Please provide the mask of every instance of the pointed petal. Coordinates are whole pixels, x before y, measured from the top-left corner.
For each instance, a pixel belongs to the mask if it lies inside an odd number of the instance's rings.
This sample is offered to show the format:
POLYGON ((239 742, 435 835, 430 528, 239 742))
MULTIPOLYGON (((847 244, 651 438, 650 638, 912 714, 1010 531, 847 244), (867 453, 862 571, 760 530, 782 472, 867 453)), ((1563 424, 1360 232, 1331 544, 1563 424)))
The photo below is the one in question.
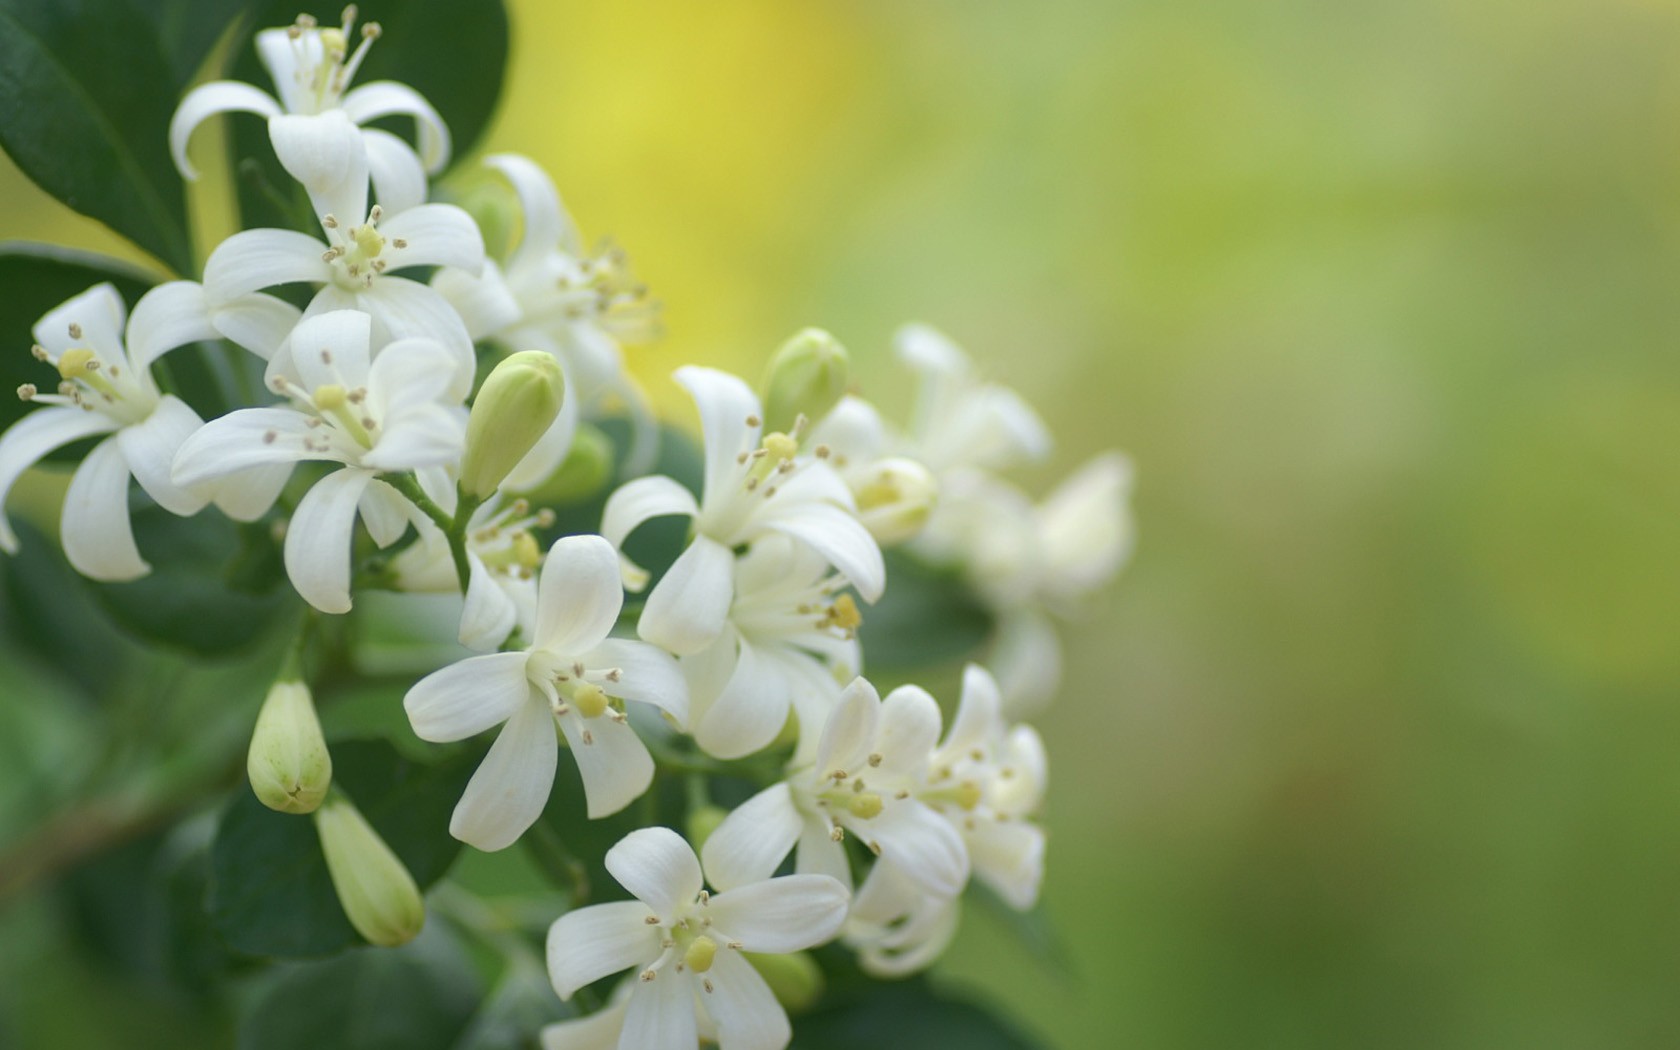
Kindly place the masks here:
POLYGON ((951 752, 966 752, 976 748, 989 748, 1001 731, 1001 701, 997 683, 989 672, 978 664, 970 663, 964 667, 959 705, 941 749, 951 752))
POLYGON ((789 691, 785 680, 775 665, 762 659, 756 649, 743 637, 740 642, 734 672, 718 696, 699 719, 694 729, 695 739, 707 753, 722 759, 734 759, 759 751, 774 741, 786 723, 789 709, 789 691))
POLYGON ((268 125, 269 137, 281 166, 306 189, 317 219, 332 215, 342 224, 359 225, 367 214, 368 165, 366 151, 360 131, 340 110, 330 110, 317 114, 287 114, 270 118, 268 125))
POLYGON ((229 517, 236 521, 251 522, 263 517, 274 504, 291 475, 294 465, 288 462, 255 467, 236 472, 209 484, 214 503, 229 517))
POLYGON ((116 438, 129 469, 141 486, 160 506, 176 515, 189 516, 201 510, 208 500, 208 493, 190 491, 174 483, 171 474, 174 459, 181 445, 203 426, 203 422, 192 409, 173 395, 165 395, 146 419, 118 431, 116 438))
POLYGON ((857 463, 863 463, 880 457, 887 445, 886 427, 877 409, 867 401, 853 395, 846 395, 811 432, 809 442, 811 447, 821 444, 827 444, 835 454, 857 463))
POLYGON ((352 389, 368 382, 370 378, 372 325, 371 318, 363 311, 345 309, 312 314, 299 321, 290 338, 292 366, 303 387, 310 392, 323 385, 336 384, 352 389))
POLYGON ((941 713, 937 701, 920 687, 909 685, 895 689, 882 701, 874 748, 882 757, 879 767, 886 776, 913 776, 925 769, 938 742, 941 726, 941 713))
POLYGON ((187 157, 188 142, 197 126, 212 115, 227 112, 248 112, 269 118, 278 116, 283 112, 276 100, 264 92, 248 84, 228 81, 218 81, 199 86, 187 94, 173 114, 168 132, 170 151, 179 172, 188 181, 195 181, 199 175, 187 157))
POLYGON ((386 215, 394 215, 424 203, 427 193, 427 183, 424 168, 413 148, 396 136, 378 129, 363 129, 361 133, 369 172, 377 202, 386 215))
POLYGON ((752 451, 759 445, 761 426, 747 421, 762 418, 758 398, 742 379, 717 370, 695 366, 685 366, 676 370, 674 377, 692 396, 699 411, 703 433, 705 458, 703 504, 709 507, 734 492, 734 484, 742 469, 737 460, 739 454, 752 451))
POLYGON ((411 522, 410 509, 412 505, 389 484, 381 480, 376 479, 370 483, 358 504, 358 513, 375 544, 382 549, 402 538, 411 522))
POLYGON ((515 710, 470 781, 451 817, 450 834, 483 851, 497 851, 513 843, 539 818, 553 788, 558 749, 553 719, 548 703, 533 695, 515 710))
POLYGON ((618 1046, 624 1050, 693 1050, 699 1045, 694 998, 693 983, 686 974, 674 972, 674 967, 666 966, 660 969, 654 980, 636 982, 631 993, 618 1046))
POLYGON ((604 866, 622 886, 649 907, 664 921, 671 922, 681 909, 694 902, 702 888, 700 865, 691 848, 676 832, 664 827, 650 827, 633 831, 607 851, 604 866))
POLYGON ((468 213, 453 204, 421 204, 398 213, 381 223, 380 231, 388 241, 386 258, 393 268, 424 265, 453 267, 474 275, 481 272, 485 257, 483 240, 477 225, 468 213), (397 248, 394 242, 400 239, 407 243, 405 248, 397 248))
POLYGON ((629 724, 604 717, 586 720, 563 716, 559 722, 569 744, 585 790, 588 818, 596 819, 616 813, 642 795, 651 783, 655 766, 646 747, 629 724), (587 742, 583 737, 584 732, 590 733, 587 742))
POLYGON ((202 286, 192 281, 173 281, 151 288, 137 303, 127 325, 126 344, 133 367, 144 370, 163 353, 190 342, 215 339, 219 334, 210 322, 210 310, 202 286))
POLYGON ((204 287, 212 303, 219 305, 260 289, 293 282, 325 282, 331 280, 331 267, 321 257, 325 248, 320 240, 299 232, 275 229, 253 229, 234 234, 214 249, 205 266, 204 287))
POLYGON ((284 544, 284 563, 295 590, 315 608, 325 613, 345 613, 351 609, 350 583, 352 531, 360 498, 373 475, 370 471, 347 467, 331 473, 314 484, 302 498, 288 526, 284 544))
POLYGON ((254 44, 259 58, 275 83, 278 96, 287 112, 308 112, 312 99, 304 77, 299 76, 302 65, 306 62, 313 66, 325 57, 319 34, 305 34, 299 39, 292 39, 290 27, 273 27, 256 32, 254 44))
POLYGON ((880 711, 879 696, 872 684, 860 677, 846 687, 822 732, 817 751, 816 768, 822 776, 833 770, 851 770, 866 761, 874 742, 880 711))
POLYGON ((795 869, 797 874, 820 874, 833 878, 846 886, 851 886, 851 874, 844 845, 832 838, 831 828, 827 821, 815 816, 803 816, 797 847, 795 869))
POLYGON ((733 810, 703 843, 701 854, 703 867, 710 884, 723 892, 770 878, 798 841, 803 821, 793 802, 790 788, 786 782, 780 782, 760 792, 733 810))
POLYGON ((976 822, 976 827, 965 836, 975 874, 998 893, 1013 908, 1028 911, 1036 902, 1042 880, 1045 838, 1043 829, 1023 821, 1004 822, 985 820, 976 822))
POLYGON ((541 572, 533 648, 565 655, 580 655, 601 643, 615 625, 622 606, 623 596, 616 556, 610 544, 597 535, 565 536, 551 546, 541 572))
POLYGON ((109 282, 102 282, 68 299, 42 316, 32 328, 33 339, 48 351, 55 362, 62 352, 75 346, 92 348, 107 364, 122 363, 122 344, 126 311, 123 299, 109 282), (80 338, 73 339, 69 334, 70 324, 76 324, 81 332, 80 338))
POLYGON ((458 632, 458 640, 467 647, 481 651, 493 651, 506 639, 517 623, 518 611, 512 600, 497 583, 481 558, 469 551, 468 556, 470 569, 469 582, 458 632))
POLYGON ((842 884, 827 875, 808 874, 778 877, 742 885, 711 898, 708 914, 719 931, 743 943, 744 950, 780 954, 804 950, 825 943, 837 934, 847 915, 850 894, 842 884))
POLYGON ((440 115, 425 99, 411 88, 395 82, 381 81, 362 85, 348 92, 341 101, 341 109, 357 124, 365 124, 379 117, 391 115, 410 115, 416 119, 420 155, 429 174, 438 174, 448 162, 450 150, 449 132, 440 115))
POLYGON ((1003 615, 987 657, 997 680, 995 689, 1007 699, 1007 709, 1012 716, 1019 717, 1034 713, 1047 705, 1054 696, 1061 680, 1063 663, 1060 640, 1055 624, 1042 611, 1032 608, 1019 608, 1003 615))
POLYGON ((673 717, 681 728, 688 723, 689 701, 686 681, 676 660, 667 653, 651 645, 627 639, 608 638, 599 645, 585 662, 587 666, 615 667, 623 672, 621 679, 607 688, 610 693, 626 700, 654 705, 673 717))
POLYGON ((558 248, 574 256, 582 255, 582 246, 575 226, 565 211, 553 182, 542 168, 529 158, 518 154, 505 153, 488 156, 483 162, 503 174, 512 185, 520 203, 524 231, 511 263, 516 266, 533 262, 558 248))
POLYGON ((508 720, 532 695, 525 671, 527 653, 509 652, 470 657, 431 673, 411 687, 403 701, 413 731, 423 740, 442 743, 465 739, 508 720))
POLYGON ((486 258, 480 275, 476 277, 460 270, 442 267, 432 278, 431 284, 459 314, 473 340, 478 341, 497 335, 520 320, 522 309, 510 290, 501 270, 493 260, 486 258))
POLYGON ((867 842, 879 848, 881 861, 892 864, 930 894, 943 898, 953 897, 962 891, 969 875, 969 857, 961 835, 951 823, 927 806, 914 800, 906 800, 890 805, 875 819, 848 824, 867 842))
MULTIPOLYGON (((30 412, 0 435, 0 509, 18 477, 53 450, 83 438, 115 430, 117 426, 111 419, 99 413, 68 406, 41 408, 30 412)), ((16 554, 19 541, 4 514, 0 512, 0 549, 16 554)))
POLYGON ((791 1038, 791 1029, 786 1013, 761 975, 746 959, 733 952, 718 952, 709 975, 712 991, 701 996, 701 1002, 718 1028, 720 1048, 728 1050, 784 1050, 791 1038))
POLYGON ((539 1034, 542 1050, 617 1050, 627 1008, 627 994, 624 1001, 612 1004, 593 1014, 544 1025, 539 1034))
POLYGON ((698 535, 662 578, 649 595, 638 623, 638 632, 642 638, 679 655, 696 653, 710 645, 718 636, 726 623, 733 595, 733 553, 727 548, 705 535, 698 535))
MULTIPOLYGON (((601 533, 607 541, 620 550, 629 534, 642 523, 655 517, 674 515, 693 517, 700 513, 693 495, 675 480, 661 475, 636 478, 612 492, 603 510, 601 533)), ((622 569, 626 586, 634 592, 646 586, 647 574, 621 555, 622 569)))
POLYGON ((68 562, 84 576, 109 583, 137 579, 150 571, 150 566, 142 559, 134 542, 128 507, 129 469, 116 439, 108 439, 95 446, 73 474, 64 502, 59 536, 68 562))
POLYGON ((191 489, 205 482, 221 478, 255 467, 278 465, 290 466, 303 459, 326 458, 306 452, 303 442, 311 432, 302 413, 286 408, 273 407, 237 410, 204 425, 183 442, 174 460, 171 477, 176 485, 191 489), (266 440, 269 433, 277 435, 274 440, 266 440))
POLYGON ((445 299, 430 286, 403 277, 387 275, 377 279, 373 285, 358 297, 358 303, 382 325, 390 340, 421 338, 436 340, 448 348, 455 363, 455 370, 448 391, 452 400, 464 400, 471 390, 476 362, 473 346, 464 324, 445 299))
POLYGON ((640 901, 618 901, 592 905, 567 912, 549 928, 546 947, 549 974, 556 994, 567 1002, 577 990, 606 976, 654 961, 662 951, 656 928, 645 923, 650 912, 640 901))
POLYGON ((854 585, 867 602, 879 600, 886 583, 884 562, 878 543, 865 527, 846 511, 824 503, 801 503, 780 510, 766 520, 767 527, 802 540, 823 555, 838 572, 854 585))
POLYGON ((287 302, 266 294, 255 293, 232 300, 216 308, 211 315, 211 323, 218 333, 264 360, 268 360, 291 333, 301 317, 301 311, 287 302))

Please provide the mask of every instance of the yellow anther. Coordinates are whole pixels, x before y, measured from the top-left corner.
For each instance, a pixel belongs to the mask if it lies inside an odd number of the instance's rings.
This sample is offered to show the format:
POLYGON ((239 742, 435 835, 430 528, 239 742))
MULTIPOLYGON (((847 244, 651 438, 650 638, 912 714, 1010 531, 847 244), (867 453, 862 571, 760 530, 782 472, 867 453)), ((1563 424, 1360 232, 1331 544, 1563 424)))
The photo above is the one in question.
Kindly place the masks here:
POLYGON ((796 440, 783 433, 777 432, 766 436, 763 441, 763 447, 773 461, 792 459, 798 453, 798 444, 796 440))
POLYGON ((718 945, 709 937, 701 935, 689 945, 684 954, 684 964, 697 973, 705 973, 712 967, 718 945))
POLYGON ((883 808, 883 800, 879 794, 872 792, 865 792, 854 795, 848 802, 848 808, 853 815, 862 819, 871 819, 879 815, 883 808))
POLYGON ((384 237, 371 225, 363 225, 356 228, 352 236, 357 247, 363 255, 370 258, 378 256, 383 250, 386 243, 384 237))
POLYGON ((98 369, 99 365, 97 358, 93 351, 83 348, 65 350, 58 361, 58 369, 62 377, 67 380, 82 378, 98 369))
POLYGON ((335 412, 345 406, 348 402, 348 395, 346 390, 343 386, 336 384, 328 384, 316 388, 313 395, 313 402, 319 410, 327 412, 335 412))
POLYGON ((851 595, 844 592, 836 598, 829 611, 828 620, 833 625, 847 631, 855 631, 862 623, 862 617, 851 595))
POLYGON ((608 709, 608 696, 598 685, 591 683, 582 683, 576 690, 572 699, 573 704, 581 715, 586 718, 595 718, 603 714, 608 709))
POLYGON ((541 551, 535 539, 531 533, 522 530, 514 536, 512 543, 512 550, 516 564, 528 568, 536 568, 541 560, 541 551))
POLYGON ((965 781, 955 790, 955 801, 963 810, 972 810, 982 801, 982 791, 979 785, 973 781, 965 781))
POLYGON ((319 34, 324 50, 330 54, 337 52, 341 57, 347 45, 343 31, 337 28, 327 28, 321 30, 319 34))

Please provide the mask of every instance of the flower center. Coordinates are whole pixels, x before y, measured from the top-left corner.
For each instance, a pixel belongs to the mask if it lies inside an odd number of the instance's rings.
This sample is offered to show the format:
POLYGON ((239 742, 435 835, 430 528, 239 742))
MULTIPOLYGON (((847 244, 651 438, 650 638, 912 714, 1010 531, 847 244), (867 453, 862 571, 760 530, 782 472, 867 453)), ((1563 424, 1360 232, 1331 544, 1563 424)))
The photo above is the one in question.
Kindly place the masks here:
MULTIPOLYGON (((87 411, 96 411, 124 425, 130 425, 144 420, 158 404, 155 393, 147 390, 119 364, 107 364, 90 348, 65 349, 55 362, 42 346, 32 346, 32 356, 57 368, 60 378, 55 394, 41 394, 36 384, 24 384, 17 388, 18 397, 23 401, 75 406, 87 411)), ((70 323, 69 332, 72 339, 81 339, 83 334, 80 324, 70 323)))
POLYGON ((287 32, 296 60, 295 76, 298 84, 309 96, 317 113, 336 107, 350 81, 364 59, 373 41, 381 35, 381 26, 374 22, 364 24, 360 32, 360 41, 353 53, 348 48, 358 14, 356 6, 352 4, 343 9, 340 27, 318 28, 314 16, 301 13, 287 32))
POLYGON ((559 309, 569 321, 590 320, 625 343, 649 342, 657 334, 659 304, 650 298, 648 287, 633 274, 627 254, 616 245, 606 241, 592 256, 580 259, 574 271, 558 278, 559 309))
POLYGON ((623 699, 609 695, 608 688, 622 679, 621 668, 588 669, 579 661, 568 662, 555 654, 537 649, 528 656, 526 667, 526 677, 549 697, 553 714, 557 719, 574 718, 581 720, 579 737, 586 746, 594 743, 593 731, 588 727, 591 721, 605 716, 621 724, 627 720, 623 699))
POLYGON ((401 238, 386 239, 376 228, 383 215, 382 207, 374 205, 364 223, 346 227, 335 215, 322 216, 321 224, 330 246, 322 253, 322 259, 333 266, 332 276, 335 283, 346 290, 354 291, 371 287, 376 276, 383 273, 392 262, 387 251, 407 249, 407 241, 401 238))

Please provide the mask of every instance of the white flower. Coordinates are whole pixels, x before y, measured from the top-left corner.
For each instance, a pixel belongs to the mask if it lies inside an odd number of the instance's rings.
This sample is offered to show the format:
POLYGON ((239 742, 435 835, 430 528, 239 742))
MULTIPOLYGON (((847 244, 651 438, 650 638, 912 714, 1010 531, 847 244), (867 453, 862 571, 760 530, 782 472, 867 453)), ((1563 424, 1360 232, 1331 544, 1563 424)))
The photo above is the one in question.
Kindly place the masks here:
POLYGON ((714 1025, 720 1050, 782 1050, 792 1037, 788 1018, 766 983, 740 951, 781 954, 812 948, 834 936, 846 916, 848 892, 838 881, 821 875, 793 875, 738 884, 712 897, 703 889, 702 870, 687 842, 670 829, 654 827, 633 831, 606 853, 606 868, 637 899, 589 906, 563 915, 551 928, 548 940, 549 972, 556 991, 565 1001, 586 984, 621 970, 636 968, 639 976, 623 1012, 616 1050, 692 1050, 698 1045, 700 1013, 714 1025))
POLYGON ((940 897, 930 894, 892 865, 875 864, 854 897, 842 940, 857 953, 861 969, 877 977, 896 978, 924 969, 938 958, 953 940, 961 919, 961 897, 940 897))
POLYGON ((590 818, 616 813, 648 788, 654 769, 650 754, 629 723, 621 700, 652 704, 683 724, 687 716, 687 690, 674 660, 649 644, 607 637, 617 620, 623 599, 616 552, 599 536, 564 536, 551 547, 541 573, 533 636, 528 650, 474 656, 430 675, 412 687, 403 701, 415 733, 434 743, 462 740, 499 724, 506 723, 468 786, 451 819, 451 834, 483 850, 498 850, 512 843, 538 818, 550 794, 557 762, 556 721, 567 740, 583 780, 590 818))
MULTIPOLYGON (((321 285, 305 311, 305 317, 340 309, 359 309, 372 317, 377 344, 405 338, 429 338, 445 344, 455 355, 451 394, 463 400, 471 389, 475 360, 471 338, 456 311, 429 285, 387 272, 411 266, 448 265, 476 272, 483 263, 483 241, 475 223, 463 210, 447 204, 419 204, 394 213, 380 206, 367 209, 366 159, 359 153, 321 149, 308 156, 320 169, 294 169, 321 213, 322 240, 294 230, 256 229, 233 234, 212 252, 205 266, 205 290, 216 305, 262 288, 299 281, 321 285)), ((340 117, 322 134, 357 139, 357 130, 340 117)), ((288 352, 282 346, 272 366, 288 352)))
MULTIPOLYGON (((165 352, 190 342, 219 337, 200 286, 181 280, 156 287, 141 298, 125 327, 125 304, 110 283, 97 285, 48 312, 34 327, 36 357, 58 369, 57 394, 41 394, 32 383, 18 388, 21 398, 51 406, 28 414, 0 437, 0 506, 18 476, 51 451, 85 437, 112 434, 92 449, 73 475, 63 508, 61 538, 67 558, 84 575, 106 581, 132 580, 150 571, 135 544, 128 511, 128 482, 131 475, 158 504, 176 515, 194 515, 212 496, 229 516, 252 521, 266 510, 284 479, 270 472, 211 487, 186 487, 171 479, 170 466, 178 446, 203 424, 199 416, 179 398, 160 393, 149 366, 165 352)), ((0 513, 0 548, 15 554, 19 543, 4 515, 0 513)))
POLYGON ((504 267, 487 258, 480 276, 449 268, 440 269, 431 283, 461 314, 474 341, 493 340, 515 350, 545 350, 561 362, 567 389, 560 418, 509 476, 506 486, 516 491, 534 488, 563 462, 580 419, 600 416, 603 399, 614 395, 623 401, 635 425, 635 448, 628 468, 633 474, 646 472, 636 459, 657 453, 657 425, 639 387, 625 371, 620 343, 650 340, 656 327, 656 305, 647 298, 647 289, 630 273, 623 251, 611 247, 589 255, 550 178, 531 159, 515 154, 496 154, 483 162, 506 177, 519 197, 523 233, 504 267))
POLYGON ((906 454, 921 462, 941 478, 952 469, 970 467, 996 471, 1043 458, 1050 449, 1050 437, 1043 421, 1012 388, 979 380, 967 355, 945 335, 927 325, 914 324, 903 327, 894 338, 900 360, 921 375, 918 396, 908 428, 906 454))
POLYGON ((466 412, 448 392, 454 362, 450 350, 429 339, 407 339, 384 346, 375 358, 370 351, 371 319, 359 311, 343 310, 304 319, 294 330, 285 368, 271 372, 271 386, 291 400, 285 405, 237 410, 206 425, 180 446, 172 473, 177 484, 191 485, 238 475, 251 469, 314 460, 345 464, 313 485, 300 501, 288 526, 283 553, 287 571, 300 596, 322 612, 341 613, 350 610, 351 534, 358 512, 376 543, 384 547, 401 537, 409 522, 409 504, 376 475, 441 465, 461 455, 466 412))
POLYGON ((847 394, 813 429, 809 440, 830 447, 830 463, 853 491, 860 521, 883 546, 907 542, 922 532, 937 502, 938 482, 927 467, 911 457, 890 452, 904 443, 890 434, 875 407, 859 397, 847 394))
POLYGON ((735 758, 760 750, 777 738, 793 709, 801 729, 801 739, 814 747, 818 728, 825 722, 840 693, 840 681, 848 680, 862 668, 856 629, 862 621, 842 577, 832 573, 822 555, 784 535, 773 532, 760 538, 735 562, 733 597, 727 627, 711 646, 681 661, 690 686, 694 737, 702 749, 719 758, 735 758))
MULTIPOLYGON (((850 491, 822 459, 827 449, 801 455, 797 435, 773 434, 761 439, 761 416, 757 398, 740 378, 710 369, 687 365, 674 374, 698 405, 705 442, 704 490, 700 502, 672 478, 657 476, 640 478, 621 487, 609 499, 603 513, 603 535, 617 546, 642 522, 661 515, 682 515, 694 518, 694 539, 650 593, 637 629, 643 638, 678 654, 696 653, 713 643, 725 628, 733 595, 734 549, 769 533, 782 533, 811 547, 839 571, 868 602, 878 599, 886 582, 880 547, 856 518, 850 491)), ((646 573, 625 560, 626 577, 634 590, 646 584, 646 573)))
POLYGON ((450 155, 449 133, 437 111, 411 87, 386 80, 346 90, 380 30, 376 22, 362 26, 360 43, 351 51, 356 8, 346 7, 341 27, 319 28, 310 16, 301 16, 293 26, 263 30, 256 35, 257 53, 273 78, 279 99, 243 82, 217 81, 197 87, 184 98, 170 122, 169 143, 176 166, 188 181, 198 177, 186 154, 187 144, 197 126, 212 115, 227 112, 250 112, 267 118, 271 141, 283 166, 297 178, 299 168, 329 166, 344 170, 351 162, 351 152, 359 157, 364 180, 370 170, 381 202, 388 211, 401 211, 425 200, 425 173, 442 171, 450 155), (339 125, 352 127, 394 114, 415 117, 423 161, 402 139, 372 127, 348 137, 339 133, 339 125))
POLYGON ((903 686, 881 699, 869 681, 859 678, 846 688, 822 732, 813 764, 794 769, 786 780, 759 793, 731 813, 704 843, 703 853, 714 884, 724 888, 766 877, 797 844, 796 871, 828 874, 850 885, 850 876, 843 841, 846 832, 858 836, 883 863, 892 865, 926 893, 946 899, 960 893, 969 875, 969 860, 960 832, 934 808, 946 792, 928 790, 929 764, 941 730, 938 704, 919 687, 903 686))

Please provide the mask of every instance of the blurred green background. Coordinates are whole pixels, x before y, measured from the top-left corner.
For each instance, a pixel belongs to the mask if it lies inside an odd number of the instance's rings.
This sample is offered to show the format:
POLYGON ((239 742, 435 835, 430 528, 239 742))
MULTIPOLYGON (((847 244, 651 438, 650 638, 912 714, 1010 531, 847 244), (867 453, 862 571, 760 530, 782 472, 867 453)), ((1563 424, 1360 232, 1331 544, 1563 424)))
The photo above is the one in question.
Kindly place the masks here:
MULTIPOLYGON (((491 147, 528 152, 551 171, 587 235, 616 238, 666 305, 667 339, 634 357, 664 405, 682 406, 668 370, 693 360, 754 372, 778 340, 807 323, 830 327, 856 355, 867 394, 904 403, 888 334, 909 318, 941 325, 1046 414, 1060 444, 1037 489, 1103 447, 1123 447, 1138 461, 1139 553, 1116 585, 1069 634, 1065 695, 1041 722, 1053 758, 1047 903, 1066 945, 1061 969, 1025 951, 997 921, 973 911, 941 974, 985 989, 1058 1047, 1672 1047, 1680 1036, 1680 136, 1680 5, 1671 0, 1307 2, 1041 0, 1032 4, 834 0, 570 4, 517 0, 513 69, 491 147)), ((0 235, 108 248, 112 239, 4 170, 0 235)))

